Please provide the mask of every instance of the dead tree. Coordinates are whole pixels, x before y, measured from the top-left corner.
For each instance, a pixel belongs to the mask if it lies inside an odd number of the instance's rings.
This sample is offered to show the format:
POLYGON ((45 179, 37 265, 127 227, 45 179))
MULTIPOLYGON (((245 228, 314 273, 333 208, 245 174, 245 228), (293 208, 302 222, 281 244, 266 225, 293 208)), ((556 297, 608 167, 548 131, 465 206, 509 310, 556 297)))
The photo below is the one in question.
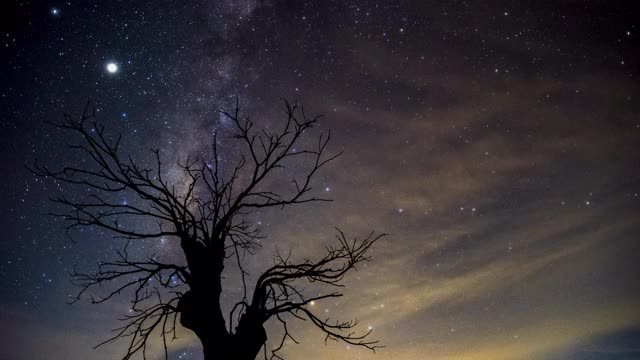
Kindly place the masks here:
POLYGON ((250 119, 241 115, 238 102, 233 111, 220 113, 234 124, 234 133, 230 140, 243 149, 233 165, 221 164, 217 138, 213 137, 210 159, 187 159, 176 164, 187 180, 177 184, 168 180, 159 150, 153 150, 152 166, 142 165, 121 151, 121 136, 112 137, 95 118, 95 110, 88 104, 80 119, 65 115, 62 121, 50 124, 73 134, 79 142, 69 146, 82 159, 58 170, 36 162, 30 169, 34 174, 64 183, 86 195, 51 199, 65 210, 52 214, 66 221, 68 232, 84 227, 98 227, 128 241, 177 241, 183 253, 185 261, 164 262, 154 256, 137 261, 125 247, 119 251, 117 260, 100 263, 96 272, 87 274, 75 272, 74 279, 81 289, 75 300, 88 296, 93 303, 103 303, 122 293, 131 294, 132 307, 113 337, 102 344, 126 337, 128 345, 124 359, 140 354, 146 359, 149 337, 155 333, 161 334, 167 358, 167 341, 175 338, 177 320, 184 327, 193 331, 201 341, 205 359, 254 359, 263 350, 265 358, 281 358, 278 354, 287 338, 295 341, 286 324, 293 319, 308 320, 323 332, 327 340, 335 340, 375 350, 379 342, 367 339, 370 332, 356 332, 357 321, 337 321, 314 314, 310 305, 319 300, 343 296, 338 290, 312 296, 302 290, 304 282, 314 282, 340 288, 344 276, 369 258, 366 252, 382 236, 372 233, 361 240, 350 240, 338 229, 336 240, 320 258, 294 262, 288 257, 276 254, 274 264, 260 275, 250 289, 242 259, 254 255, 262 236, 260 226, 252 221, 251 213, 267 208, 278 208, 329 200, 312 195, 312 179, 323 166, 341 154, 326 156, 330 133, 321 133, 313 146, 304 148, 304 139, 319 117, 308 118, 302 108, 284 101, 285 115, 281 130, 273 132, 256 128, 250 119), (240 273, 244 292, 225 320, 221 304, 223 270, 227 261, 233 261, 240 273), (309 165, 302 175, 293 179, 288 192, 271 188, 270 176, 283 176, 281 169, 293 160, 309 165), (267 334, 263 325, 270 320, 282 325, 283 337, 271 342, 275 347, 267 351, 267 334), (127 202, 116 201, 117 195, 125 192, 135 195, 135 200, 127 202), (105 287, 110 290, 102 295, 96 289, 105 287))

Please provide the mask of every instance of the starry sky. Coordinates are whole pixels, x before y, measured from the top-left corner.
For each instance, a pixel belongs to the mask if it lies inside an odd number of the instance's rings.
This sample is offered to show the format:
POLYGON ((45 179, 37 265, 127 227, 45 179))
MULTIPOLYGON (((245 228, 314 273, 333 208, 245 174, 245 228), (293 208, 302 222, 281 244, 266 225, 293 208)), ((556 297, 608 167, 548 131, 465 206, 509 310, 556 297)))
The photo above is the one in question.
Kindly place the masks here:
MULTIPOLYGON (((216 111, 239 100, 257 125, 274 128, 282 119, 281 97, 303 103, 307 112, 324 115, 319 128, 333 130, 329 152, 345 152, 315 179, 314 190, 336 201, 256 214, 265 229, 264 246, 248 265, 254 274, 272 263, 273 250, 290 248, 297 257, 319 255, 337 226, 350 235, 366 235, 371 229, 390 234, 373 248, 373 260, 346 280, 345 297, 316 303, 317 311, 341 319, 358 318, 362 327, 387 346, 375 353, 332 342, 325 346, 321 332, 306 323, 292 325, 300 345, 290 344, 282 354, 289 359, 631 359, 640 357, 640 284, 637 280, 640 224, 640 151, 639 15, 628 1, 295 1, 291 0, 127 1, 15 1, 4 6, 12 21, 3 22, 0 139, 1 253, 0 359, 114 359, 127 348, 121 342, 94 350, 131 306, 126 295, 102 306, 66 303, 76 291, 68 274, 75 266, 90 271, 99 259, 110 260, 122 243, 103 232, 86 229, 69 242, 61 222, 45 215, 52 207, 47 198, 59 194, 82 195, 82 190, 32 176, 23 166, 37 160, 50 164, 74 163, 79 158, 64 148, 71 138, 43 122, 59 120, 63 113, 79 114, 89 98, 95 103, 99 120, 112 132, 125 134, 124 150, 142 162, 149 161, 149 148, 159 148, 167 163, 205 153, 214 133, 228 134, 232 126, 216 111)), ((198 341, 184 328, 171 346, 171 359, 201 359, 198 341)), ((136 255, 180 256, 173 238, 132 244, 136 255)), ((229 300, 239 293, 238 279, 231 274, 224 280, 229 300)), ((168 166, 169 176, 180 181, 178 167, 168 166)), ((231 155, 236 149, 228 138, 222 148, 231 155)))

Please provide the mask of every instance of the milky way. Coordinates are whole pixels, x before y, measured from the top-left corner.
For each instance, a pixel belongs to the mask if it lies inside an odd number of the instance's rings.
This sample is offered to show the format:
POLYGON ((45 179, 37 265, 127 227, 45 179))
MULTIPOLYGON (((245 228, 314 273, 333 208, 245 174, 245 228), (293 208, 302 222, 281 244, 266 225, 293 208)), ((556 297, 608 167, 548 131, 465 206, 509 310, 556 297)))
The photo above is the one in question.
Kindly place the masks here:
MULTIPOLYGON (((214 133, 220 134, 223 161, 238 152, 228 135, 232 126, 216 111, 240 101, 246 114, 262 127, 273 128, 282 123, 282 98, 303 103, 307 112, 324 115, 317 131, 332 130, 331 152, 345 152, 315 179, 314 191, 335 201, 255 214, 264 229, 263 248, 247 264, 254 274, 271 264, 274 250, 291 248, 295 257, 318 255, 338 227, 355 236, 374 230, 390 234, 373 249, 373 260, 346 280, 345 297, 311 305, 330 318, 355 319, 386 346, 375 353, 329 341, 309 323, 296 323, 293 330, 300 345, 289 343, 282 355, 289 359, 616 359, 637 357, 640 352, 640 289, 637 283, 640 223, 640 88, 638 80, 639 14, 623 2, 369 1, 226 1, 45 2, 6 5, 15 23, 3 25, 2 118, 0 131, 2 222, 0 274, 3 286, 0 307, 3 344, 0 359, 113 359, 123 355, 127 346, 120 342, 95 350, 91 347, 107 338, 131 305, 125 296, 99 306, 86 303, 65 304, 76 291, 68 274, 75 267, 90 271, 98 260, 111 259, 123 243, 100 231, 87 229, 68 240, 61 222, 44 214, 55 209, 47 198, 61 194, 82 196, 82 190, 32 176, 23 166, 36 160, 58 166, 79 160, 64 148, 72 139, 45 124, 67 113, 77 115, 89 99, 96 105, 98 118, 111 132, 124 134, 123 150, 143 162, 150 160, 150 148, 159 148, 167 164, 167 176, 178 185, 184 180, 176 161, 208 154, 214 133)), ((201 359, 198 341, 183 328, 171 346, 171 359, 201 359)), ((180 258, 173 238, 131 244, 132 252, 180 258)), ((225 279, 227 307, 242 289, 237 277, 230 273, 225 279)), ((286 169, 285 177, 295 176, 299 168, 286 169)), ((136 201, 124 193, 120 202, 136 201)))

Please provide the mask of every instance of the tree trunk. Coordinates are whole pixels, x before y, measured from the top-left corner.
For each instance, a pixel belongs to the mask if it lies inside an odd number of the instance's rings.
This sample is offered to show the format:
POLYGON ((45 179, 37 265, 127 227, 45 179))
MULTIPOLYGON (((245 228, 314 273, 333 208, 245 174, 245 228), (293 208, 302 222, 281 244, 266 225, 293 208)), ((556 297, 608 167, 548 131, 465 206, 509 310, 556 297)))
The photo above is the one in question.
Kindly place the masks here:
POLYGON ((231 335, 228 341, 225 342, 213 340, 208 342, 202 341, 204 356, 204 360, 255 360, 257 355, 259 354, 264 342, 260 343, 254 339, 246 342, 235 335, 231 335))
POLYGON ((209 298, 209 301, 199 293, 191 290, 182 296, 179 304, 180 314, 180 323, 185 327, 193 331, 198 337, 202 343, 205 360, 254 360, 267 340, 267 335, 260 316, 256 315, 250 310, 242 315, 234 334, 229 334, 217 300, 209 298))
POLYGON ((221 275, 223 268, 224 250, 220 253, 215 253, 196 242, 183 242, 182 245, 185 252, 192 276, 189 284, 190 288, 180 299, 178 306, 181 325, 193 331, 198 337, 202 343, 205 360, 255 360, 267 338, 266 332, 263 327, 264 318, 259 312, 249 307, 246 313, 242 315, 234 334, 229 334, 220 306, 221 282, 221 275))

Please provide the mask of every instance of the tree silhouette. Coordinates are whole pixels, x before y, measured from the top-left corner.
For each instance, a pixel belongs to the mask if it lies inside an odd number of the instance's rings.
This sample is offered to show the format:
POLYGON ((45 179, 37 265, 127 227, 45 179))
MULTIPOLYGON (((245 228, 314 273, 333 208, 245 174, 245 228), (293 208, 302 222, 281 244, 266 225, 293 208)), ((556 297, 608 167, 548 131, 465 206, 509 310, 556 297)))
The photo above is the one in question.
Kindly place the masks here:
POLYGON ((181 261, 163 261, 155 255, 140 261, 131 255, 126 245, 117 252, 117 260, 100 263, 95 273, 73 273, 74 279, 80 290, 74 302, 86 296, 94 303, 103 303, 122 293, 132 294, 132 307, 113 336, 97 346, 123 338, 129 340, 124 360, 140 353, 145 359, 150 335, 160 332, 167 358, 167 338, 175 339, 177 320, 184 327, 193 331, 203 345, 204 359, 254 359, 263 350, 265 358, 280 359, 279 353, 288 338, 297 343, 287 327, 287 321, 294 319, 308 320, 325 334, 325 341, 334 340, 375 350, 379 342, 367 339, 370 332, 356 333, 357 321, 337 321, 315 315, 310 305, 319 300, 343 296, 336 290, 311 296, 302 289, 307 282, 326 284, 339 289, 344 276, 369 258, 367 251, 382 235, 370 234, 361 240, 350 240, 338 229, 335 243, 327 246, 321 258, 293 262, 290 257, 276 253, 273 265, 260 274, 251 289, 243 262, 246 256, 254 256, 263 236, 259 225, 252 221, 251 213, 266 208, 278 208, 329 200, 312 195, 312 179, 323 166, 340 155, 325 155, 331 133, 321 133, 313 146, 304 147, 305 139, 319 117, 308 118, 302 107, 284 101, 286 115, 281 130, 273 132, 256 128, 250 119, 241 115, 238 102, 231 113, 221 109, 221 114, 233 123, 234 133, 230 141, 236 142, 240 154, 231 165, 221 163, 216 136, 213 136, 210 160, 189 158, 177 164, 183 176, 180 182, 169 181, 159 150, 153 150, 152 166, 142 165, 120 151, 121 136, 111 136, 96 119, 95 110, 88 103, 79 119, 64 114, 63 121, 49 124, 72 133, 79 142, 68 147, 80 156, 74 164, 55 170, 36 162, 30 169, 34 173, 79 188, 75 196, 51 199, 66 210, 51 215, 65 219, 68 232, 85 227, 95 227, 112 232, 127 242, 177 240, 184 255, 181 261), (225 319, 221 305, 223 271, 228 261, 234 262, 242 280, 243 294, 225 319), (282 169, 293 162, 307 165, 301 176, 294 178, 288 191, 274 185, 272 177, 285 176, 282 169), (270 320, 282 325, 282 337, 272 342, 275 347, 267 351, 267 334, 263 325, 270 320), (135 201, 125 202, 117 200, 122 193, 135 194, 135 201))

